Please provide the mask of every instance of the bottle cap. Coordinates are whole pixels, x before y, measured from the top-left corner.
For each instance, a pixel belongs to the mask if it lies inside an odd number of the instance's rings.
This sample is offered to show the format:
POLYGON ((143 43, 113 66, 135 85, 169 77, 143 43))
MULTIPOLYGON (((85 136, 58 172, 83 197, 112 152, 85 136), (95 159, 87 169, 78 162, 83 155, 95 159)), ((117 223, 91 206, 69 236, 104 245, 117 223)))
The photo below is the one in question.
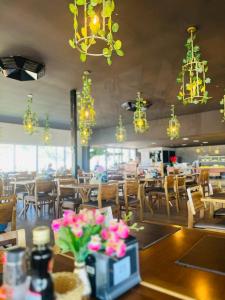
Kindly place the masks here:
POLYGON ((50 241, 50 231, 49 227, 45 226, 40 226, 33 229, 33 244, 36 245, 41 245, 48 244, 50 241))

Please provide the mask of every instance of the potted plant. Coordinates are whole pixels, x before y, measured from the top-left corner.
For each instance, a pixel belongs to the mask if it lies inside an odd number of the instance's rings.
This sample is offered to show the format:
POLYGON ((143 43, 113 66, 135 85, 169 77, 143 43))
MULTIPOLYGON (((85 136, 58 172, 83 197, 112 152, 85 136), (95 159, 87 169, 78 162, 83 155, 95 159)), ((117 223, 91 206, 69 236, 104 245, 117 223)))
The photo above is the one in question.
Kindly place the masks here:
POLYGON ((104 251, 106 255, 110 256, 115 255, 118 257, 123 257, 126 253, 126 247, 125 240, 129 235, 129 227, 121 219, 120 221, 114 220, 110 221, 106 226, 105 217, 99 210, 90 210, 84 209, 77 214, 72 211, 65 211, 62 219, 54 220, 52 224, 52 228, 56 234, 56 243, 64 253, 67 252, 72 252, 75 260, 75 267, 74 271, 80 278, 84 286, 83 296, 91 295, 91 288, 86 269, 85 260, 90 253, 100 251, 104 251))

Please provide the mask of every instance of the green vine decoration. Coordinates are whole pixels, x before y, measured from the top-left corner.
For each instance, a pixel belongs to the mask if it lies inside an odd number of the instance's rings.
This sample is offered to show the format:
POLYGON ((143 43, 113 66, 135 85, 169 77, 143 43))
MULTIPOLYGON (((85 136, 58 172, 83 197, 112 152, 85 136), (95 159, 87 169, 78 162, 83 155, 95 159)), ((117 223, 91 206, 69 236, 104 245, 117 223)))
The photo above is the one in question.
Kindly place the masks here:
POLYGON ((208 70, 208 64, 206 60, 201 61, 201 57, 200 48, 198 45, 193 45, 196 38, 196 34, 192 34, 197 30, 193 26, 187 29, 191 36, 187 40, 185 46, 187 50, 186 56, 183 60, 182 70, 179 74, 177 78, 177 83, 181 84, 180 89, 178 96, 177 95, 178 100, 182 101, 185 105, 190 103, 197 104, 206 104, 209 98, 208 93, 206 89, 206 85, 210 83, 211 79, 205 76, 208 70))
POLYGON ((122 49, 122 44, 121 40, 115 40, 113 34, 118 32, 119 28, 119 23, 113 22, 112 17, 113 13, 115 10, 115 4, 114 0, 74 0, 74 2, 69 4, 69 11, 73 14, 74 20, 73 24, 74 30, 74 37, 69 40, 69 45, 74 49, 76 48, 80 53, 80 61, 85 62, 88 56, 104 56, 107 60, 108 65, 112 65, 112 54, 115 53, 119 56, 124 56, 124 53, 122 49), (101 51, 102 52, 92 50, 94 46, 98 40, 104 41, 106 45, 101 51), (83 18, 83 23, 77 20, 81 17, 83 18))

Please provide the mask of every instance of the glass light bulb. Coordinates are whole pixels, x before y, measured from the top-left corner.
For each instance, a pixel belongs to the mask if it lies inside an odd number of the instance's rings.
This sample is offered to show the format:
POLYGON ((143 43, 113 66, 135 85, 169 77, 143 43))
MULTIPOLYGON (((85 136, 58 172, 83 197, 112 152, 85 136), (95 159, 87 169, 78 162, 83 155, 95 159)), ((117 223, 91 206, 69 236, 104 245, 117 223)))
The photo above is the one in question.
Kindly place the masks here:
POLYGON ((92 21, 93 25, 97 25, 99 22, 99 17, 96 15, 95 14, 92 21))

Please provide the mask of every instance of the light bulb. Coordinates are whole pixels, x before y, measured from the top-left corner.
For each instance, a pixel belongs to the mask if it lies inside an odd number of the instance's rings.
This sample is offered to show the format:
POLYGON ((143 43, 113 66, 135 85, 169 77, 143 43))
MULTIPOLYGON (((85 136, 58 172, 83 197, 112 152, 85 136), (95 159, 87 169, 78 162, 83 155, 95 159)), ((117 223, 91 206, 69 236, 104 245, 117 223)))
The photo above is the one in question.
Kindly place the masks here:
POLYGON ((96 15, 95 14, 92 21, 93 23, 93 25, 97 25, 99 22, 99 17, 96 15))

